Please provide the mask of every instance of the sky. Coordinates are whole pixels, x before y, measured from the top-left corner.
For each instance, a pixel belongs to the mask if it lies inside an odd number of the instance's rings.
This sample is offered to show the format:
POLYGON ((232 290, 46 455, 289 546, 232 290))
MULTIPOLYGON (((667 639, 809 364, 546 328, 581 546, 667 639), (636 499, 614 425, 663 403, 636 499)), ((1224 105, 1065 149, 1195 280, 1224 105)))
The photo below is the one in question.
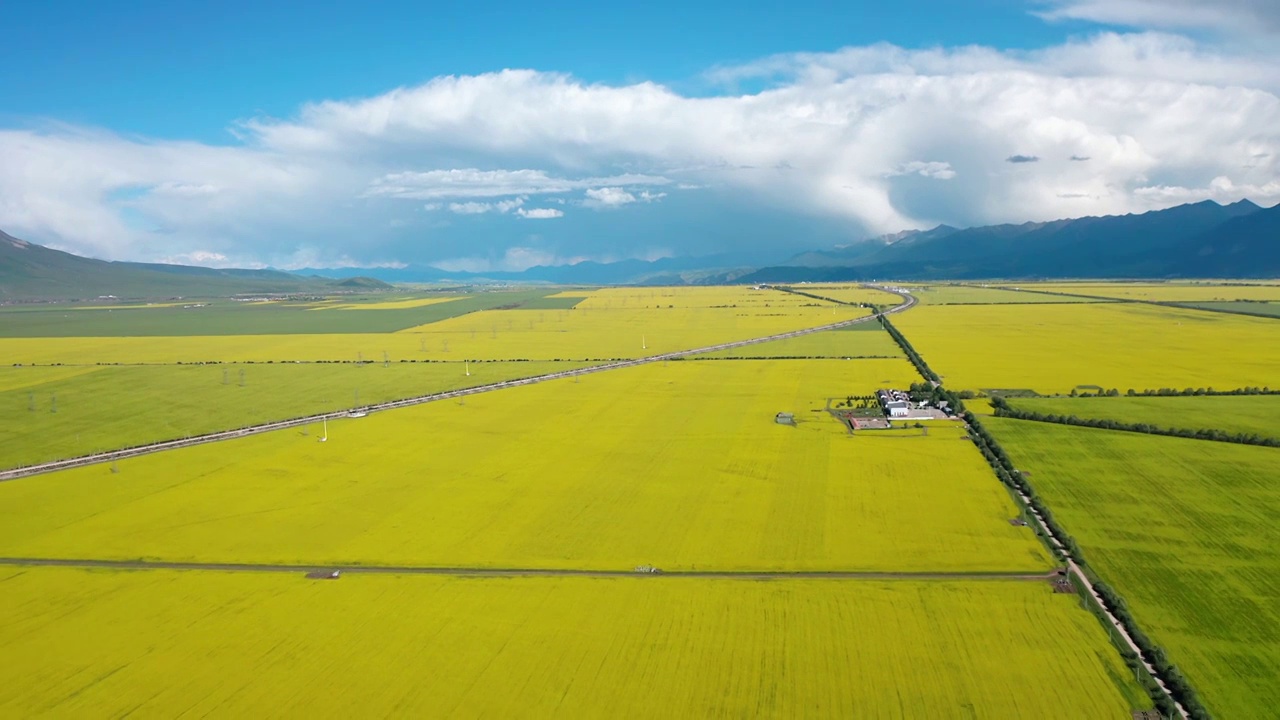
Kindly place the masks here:
POLYGON ((903 0, 899 2, 558 4, 409 2, 195 3, 50 1, 0 5, 0 230, 34 242, 103 259, 280 268, 424 265, 479 272, 578 262, 728 253, 765 261, 937 223, 964 226, 1146 211, 1202 200, 1280 203, 1280 4, 1270 0, 903 0))

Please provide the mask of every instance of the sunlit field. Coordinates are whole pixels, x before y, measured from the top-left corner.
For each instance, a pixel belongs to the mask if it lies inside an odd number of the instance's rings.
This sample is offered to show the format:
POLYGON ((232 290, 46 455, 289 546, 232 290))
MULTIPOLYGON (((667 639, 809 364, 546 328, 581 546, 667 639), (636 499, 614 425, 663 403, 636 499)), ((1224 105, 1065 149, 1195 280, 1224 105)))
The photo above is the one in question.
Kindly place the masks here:
POLYGON ((91 571, 44 568, 0 571, 0 638, 7 662, 0 664, 0 714, 65 716, 174 715, 353 717, 384 716, 453 717, 891 717, 1123 717, 1146 702, 1097 624, 1071 596, 1054 596, 1044 583, 796 580, 781 582, 663 578, 480 578, 350 575, 336 582, 310 582, 298 574, 91 571))
POLYGON ((1275 521, 1280 516, 1279 449, 993 418, 983 421, 1030 479, 1059 522, 1077 540, 1094 570, 1121 593, 1141 627, 1187 675, 1210 712, 1223 719, 1268 717, 1280 701, 1280 577, 1280 534, 1275 521))
POLYGON ((1029 530, 1008 524, 1018 511, 956 422, 937 422, 929 428, 855 434, 823 410, 827 400, 910 382, 912 369, 903 359, 839 361, 679 361, 538 384, 328 424, 328 443, 317 443, 321 429, 285 431, 121 461, 116 474, 99 465, 0 484, 0 556, 72 557, 92 547, 96 557, 213 561, 621 569, 649 563, 665 569, 784 570, 1046 571, 1052 562, 1029 530), (797 413, 797 428, 774 423, 779 410, 797 413))
POLYGON ((1124 423, 1150 425, 1161 428, 1216 429, 1230 433, 1255 434, 1264 437, 1280 437, 1280 396, 1262 396, 1122 397, 1056 398, 1014 398, 1009 401, 1014 408, 1031 412, 1072 416, 1084 419, 1109 419, 1124 423))
POLYGON ((1232 301, 1243 300, 1266 301, 1280 301, 1280 285, 1270 284, 1256 284, 1188 282, 1170 282, 1166 283, 1057 283, 1027 284, 1028 288, 1076 295, 1166 302, 1189 301, 1232 301))
POLYGON ((832 299, 847 303, 866 303, 889 306, 898 304, 901 300, 897 295, 880 290, 847 283, 804 283, 806 284, 786 286, 796 291, 832 299))
POLYGON ((908 286, 911 293, 923 304, 936 305, 967 304, 1024 304, 1078 302, 1096 302, 1088 298, 1071 298, 1032 292, 1025 292, 1007 288, 976 285, 923 284, 908 286))
MULTIPOLYGON (((776 291, 754 291, 749 288, 714 288, 714 293, 668 288, 669 295, 633 296, 600 290, 574 307, 497 309, 479 310, 392 332, 370 332, 152 337, 11 337, 0 339, 0 354, 12 363, 41 364, 244 362, 454 360, 585 360, 638 357, 708 346, 841 322, 870 314, 869 310, 830 303, 776 291), (683 306, 657 307, 658 300, 669 306, 682 297, 683 306)), ((359 318, 407 312, 402 308, 345 313, 359 318)), ((467 300, 456 300, 408 310, 427 310, 459 305, 467 300)), ((303 310, 294 314, 329 317, 343 312, 303 310)))
POLYGON ((1044 393, 1067 393, 1076 386, 1095 386, 1117 390, 1200 387, 1223 389, 1274 384, 1280 376, 1280 334, 1274 320, 1130 303, 1092 303, 1061 305, 922 306, 893 317, 893 321, 951 389, 1030 389, 1044 393))
POLYGON ((878 322, 867 322, 832 330, 808 334, 800 336, 699 354, 694 358, 854 358, 877 357, 903 357, 901 349, 878 322))
POLYGON ((35 367, 0 367, 0 468, 36 463, 319 413, 353 409, 375 403, 583 367, 586 363, 558 362, 457 362, 442 363, 296 364, 35 367))

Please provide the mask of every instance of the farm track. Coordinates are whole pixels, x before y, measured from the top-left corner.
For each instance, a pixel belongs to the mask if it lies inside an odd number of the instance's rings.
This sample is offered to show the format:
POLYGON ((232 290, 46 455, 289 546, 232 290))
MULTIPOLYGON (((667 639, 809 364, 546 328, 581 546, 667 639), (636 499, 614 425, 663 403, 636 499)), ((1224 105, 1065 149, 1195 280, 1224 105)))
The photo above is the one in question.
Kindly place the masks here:
POLYGON ((827 580, 1012 581, 1047 581, 1060 576, 1055 571, 1041 574, 997 571, 959 572, 813 571, 673 571, 653 572, 618 570, 417 566, 339 565, 272 564, 44 558, 0 558, 0 566, 96 568, 100 569, 291 573, 336 572, 352 574, 399 574, 498 577, 576 577, 609 578, 627 577, 768 580, 815 579, 827 580))
MULTIPOLYGON (((445 392, 407 398, 367 406, 361 409, 370 412, 407 407, 541 382, 578 376, 686 357, 692 355, 729 349, 791 338, 877 320, 881 316, 905 311, 914 306, 918 300, 908 294, 893 293, 902 298, 903 303, 882 312, 850 320, 790 332, 593 366, 445 392)), ((165 441, 0 471, 0 482, 81 466, 115 461, 161 451, 233 439, 272 431, 298 427, 330 419, 339 419, 347 416, 349 411, 337 411, 277 421, 179 439, 165 441)))

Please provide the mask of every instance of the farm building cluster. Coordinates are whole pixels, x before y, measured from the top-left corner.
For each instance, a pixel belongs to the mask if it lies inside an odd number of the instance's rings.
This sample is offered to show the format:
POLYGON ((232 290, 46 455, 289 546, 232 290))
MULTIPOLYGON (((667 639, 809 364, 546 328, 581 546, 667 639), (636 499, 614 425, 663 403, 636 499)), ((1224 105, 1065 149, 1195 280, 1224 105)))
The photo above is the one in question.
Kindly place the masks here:
POLYGON ((880 389, 876 394, 880 405, 885 415, 890 420, 944 419, 951 416, 951 411, 946 402, 940 402, 935 406, 928 401, 913 402, 908 392, 894 389, 880 389))

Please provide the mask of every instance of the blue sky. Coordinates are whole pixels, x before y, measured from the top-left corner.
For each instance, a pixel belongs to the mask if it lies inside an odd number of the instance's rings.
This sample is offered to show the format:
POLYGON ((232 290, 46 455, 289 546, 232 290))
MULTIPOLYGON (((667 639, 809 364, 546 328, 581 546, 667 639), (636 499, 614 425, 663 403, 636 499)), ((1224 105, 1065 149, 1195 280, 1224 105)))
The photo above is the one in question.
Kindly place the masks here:
POLYGON ((566 72, 588 82, 626 83, 650 79, 695 94, 717 91, 699 77, 710 67, 743 63, 776 53, 833 51, 846 46, 886 42, 906 47, 981 44, 1007 48, 1033 48, 1060 42, 1089 24, 1076 21, 1045 23, 1014 0, 981 0, 977 2, 832 2, 815 4, 658 2, 641 5, 589 2, 555 3, 551 9, 527 3, 319 2, 264 3, 236 0, 206 4, 163 2, 9 2, 1 12, 6 27, 17 28, 0 47, 0 95, 10 116, 56 119, 160 137, 229 143, 228 121, 260 115, 287 116, 308 100, 374 95, 440 75, 475 74, 517 67, 566 72))
POLYGON ((1261 0, 1235 0, 1207 8, 1191 0, 1079 0, 865 3, 558 4, 553 10, 518 3, 252 3, 236 1, 214 4, 49 2, 0 4, 0 68, 0 197, 0 229, 39 242, 107 258, 282 266, 429 263, 468 269, 518 269, 520 265, 739 251, 777 256, 937 222, 961 225, 1143 210, 1204 198, 1280 201, 1276 45, 1280 13, 1261 0))

